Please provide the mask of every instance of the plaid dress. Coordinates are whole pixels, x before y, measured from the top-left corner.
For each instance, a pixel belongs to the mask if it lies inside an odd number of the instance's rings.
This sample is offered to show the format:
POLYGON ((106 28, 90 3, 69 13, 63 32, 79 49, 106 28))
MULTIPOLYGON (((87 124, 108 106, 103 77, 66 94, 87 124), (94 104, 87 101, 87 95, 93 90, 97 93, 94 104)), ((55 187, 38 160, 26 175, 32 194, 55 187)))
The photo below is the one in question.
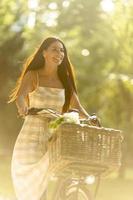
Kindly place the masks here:
MULTIPOLYGON (((49 158, 47 149, 48 133, 48 121, 32 115, 30 115, 25 117, 24 123, 15 143, 12 159, 11 171, 12 173, 12 178, 17 199, 20 200, 42 200, 47 187, 49 175, 48 170, 49 162, 49 158)), ((30 107, 41 108, 51 108, 60 112, 64 103, 64 89, 53 88, 45 87, 38 86, 34 91, 29 94, 29 99, 30 107)))

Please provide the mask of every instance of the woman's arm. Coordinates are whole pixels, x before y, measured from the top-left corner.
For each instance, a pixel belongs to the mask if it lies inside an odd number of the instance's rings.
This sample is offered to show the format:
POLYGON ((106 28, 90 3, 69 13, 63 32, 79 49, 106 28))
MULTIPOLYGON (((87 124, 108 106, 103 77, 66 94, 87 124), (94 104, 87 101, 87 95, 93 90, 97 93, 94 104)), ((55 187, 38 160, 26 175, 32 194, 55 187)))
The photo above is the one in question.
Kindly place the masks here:
POLYGON ((101 123, 99 119, 98 119, 96 115, 92 115, 91 117, 81 105, 77 95, 74 91, 72 98, 71 99, 71 109, 78 109, 80 117, 82 118, 86 118, 89 119, 91 125, 92 125, 96 126, 101 127, 101 123))
POLYGON ((80 117, 83 118, 89 118, 89 115, 86 111, 82 106, 76 93, 74 92, 71 99, 70 106, 71 109, 77 109, 79 112, 80 117))
POLYGON ((31 71, 28 71, 24 76, 20 87, 18 92, 16 100, 16 104, 18 111, 19 115, 24 117, 28 112, 28 103, 27 98, 28 100, 28 94, 33 91, 34 87, 33 89, 33 76, 31 71))

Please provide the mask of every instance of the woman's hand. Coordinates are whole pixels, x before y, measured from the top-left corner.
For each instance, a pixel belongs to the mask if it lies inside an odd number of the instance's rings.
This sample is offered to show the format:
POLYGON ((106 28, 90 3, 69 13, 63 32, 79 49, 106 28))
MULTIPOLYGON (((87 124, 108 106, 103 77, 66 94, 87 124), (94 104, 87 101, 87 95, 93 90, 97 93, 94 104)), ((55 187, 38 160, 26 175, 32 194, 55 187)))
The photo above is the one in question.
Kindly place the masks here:
POLYGON ((19 107, 18 110, 19 116, 25 117, 28 113, 28 107, 26 106, 22 107, 19 107))
POLYGON ((101 125, 100 121, 96 115, 94 114, 89 116, 89 120, 91 125, 101 127, 101 125))

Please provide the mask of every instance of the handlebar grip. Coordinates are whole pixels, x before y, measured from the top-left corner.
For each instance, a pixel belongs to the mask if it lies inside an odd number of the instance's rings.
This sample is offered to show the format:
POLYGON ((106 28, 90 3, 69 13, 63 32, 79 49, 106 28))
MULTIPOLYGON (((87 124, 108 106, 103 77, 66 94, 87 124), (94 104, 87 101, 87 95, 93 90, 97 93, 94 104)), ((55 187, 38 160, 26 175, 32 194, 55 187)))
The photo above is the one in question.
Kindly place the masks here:
POLYGON ((90 115, 90 121, 92 124, 93 125, 100 127, 101 127, 101 125, 100 121, 94 113, 91 117, 90 115))

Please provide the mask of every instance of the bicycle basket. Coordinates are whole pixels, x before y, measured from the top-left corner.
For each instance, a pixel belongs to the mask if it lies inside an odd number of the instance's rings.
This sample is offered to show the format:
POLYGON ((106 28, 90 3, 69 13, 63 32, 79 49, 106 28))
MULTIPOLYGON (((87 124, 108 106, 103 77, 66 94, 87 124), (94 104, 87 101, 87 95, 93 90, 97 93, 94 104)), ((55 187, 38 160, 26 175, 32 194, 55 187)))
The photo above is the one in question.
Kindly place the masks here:
POLYGON ((66 175, 66 174, 75 176, 80 175, 86 176, 90 174, 106 174, 115 169, 119 168, 121 164, 121 146, 122 140, 121 131, 107 128, 90 126, 87 125, 83 126, 75 124, 62 124, 58 129, 50 141, 48 145, 49 147, 50 169, 53 174, 57 176, 60 175, 66 175))

